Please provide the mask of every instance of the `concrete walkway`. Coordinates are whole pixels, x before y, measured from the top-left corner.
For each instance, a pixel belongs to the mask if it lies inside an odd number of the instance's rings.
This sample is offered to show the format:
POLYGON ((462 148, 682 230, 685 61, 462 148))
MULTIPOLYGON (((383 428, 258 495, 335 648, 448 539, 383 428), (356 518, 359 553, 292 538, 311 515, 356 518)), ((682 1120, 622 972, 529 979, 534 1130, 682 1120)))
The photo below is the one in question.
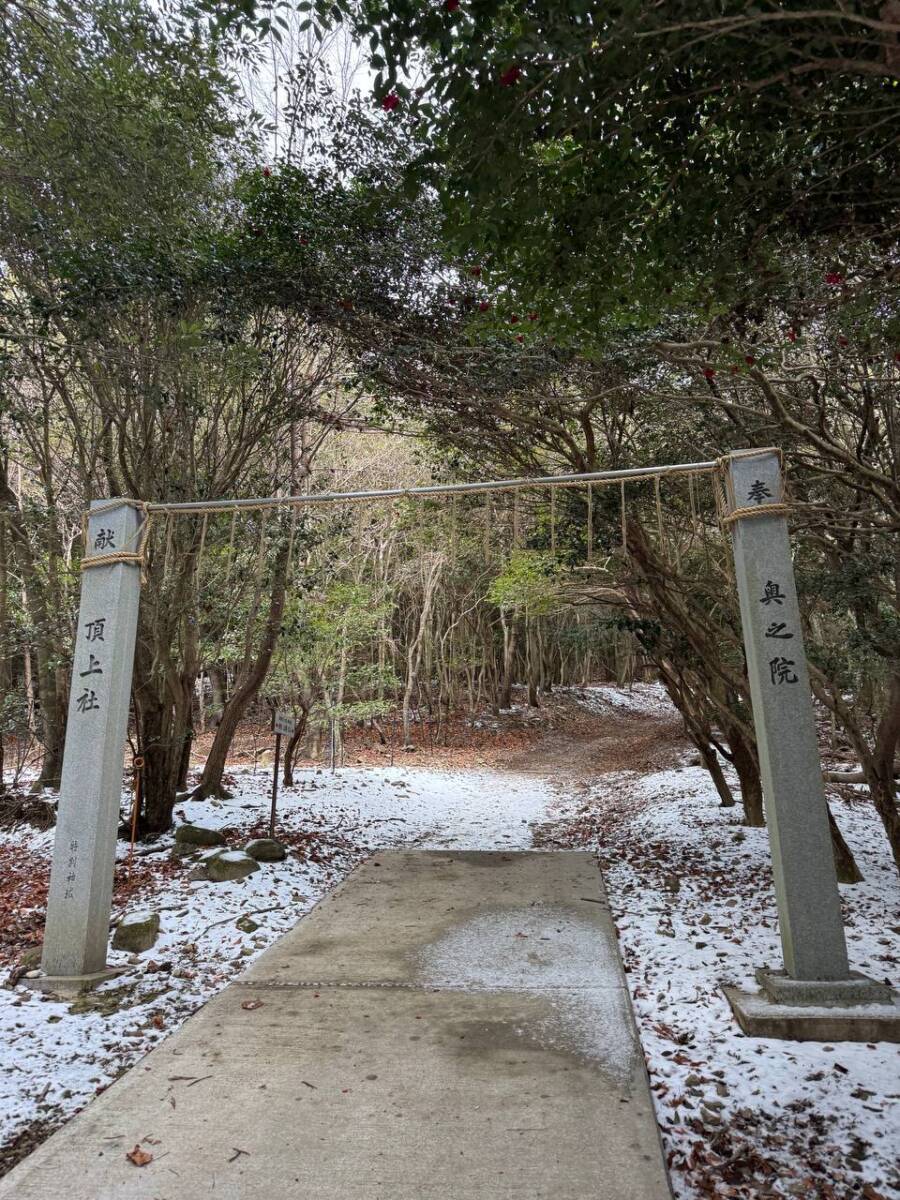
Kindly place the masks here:
POLYGON ((391 852, 370 859, 257 962, 0 1183, 0 1200, 288 1200, 669 1200, 670 1195, 647 1080, 597 865, 588 853, 391 852), (124 1156, 138 1141, 154 1160, 136 1168, 124 1156))

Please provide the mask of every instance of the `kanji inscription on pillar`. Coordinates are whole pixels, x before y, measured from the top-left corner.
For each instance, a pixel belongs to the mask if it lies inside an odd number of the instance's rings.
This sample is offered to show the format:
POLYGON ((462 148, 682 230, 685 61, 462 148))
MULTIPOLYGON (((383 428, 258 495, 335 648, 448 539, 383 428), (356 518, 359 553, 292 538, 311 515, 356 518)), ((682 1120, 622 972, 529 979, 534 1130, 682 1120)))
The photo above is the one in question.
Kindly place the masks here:
POLYGON ((111 897, 140 586, 140 569, 137 563, 116 559, 105 566, 101 558, 135 550, 141 516, 135 505, 127 502, 98 502, 99 513, 89 515, 87 547, 94 564, 84 570, 72 668, 72 681, 42 961, 43 974, 52 977, 75 977, 93 974, 105 968, 111 897))

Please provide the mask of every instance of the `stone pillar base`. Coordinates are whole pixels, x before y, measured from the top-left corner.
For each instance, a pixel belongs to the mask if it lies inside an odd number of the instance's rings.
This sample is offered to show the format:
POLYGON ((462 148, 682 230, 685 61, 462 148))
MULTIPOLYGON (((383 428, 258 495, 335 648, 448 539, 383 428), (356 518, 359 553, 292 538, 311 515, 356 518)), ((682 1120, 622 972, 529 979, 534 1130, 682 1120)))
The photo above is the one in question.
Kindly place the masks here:
POLYGON ((893 993, 889 985, 871 979, 853 970, 845 980, 797 980, 789 977, 783 969, 758 968, 755 973, 757 981, 770 1001, 775 1004, 794 1006, 845 1007, 857 1005, 888 1004, 893 1003, 893 993))
POLYGON ((724 987, 723 991, 742 1031, 749 1036, 804 1041, 900 1042, 900 995, 888 986, 854 972, 845 980, 808 981, 791 979, 784 971, 760 969, 755 974, 763 990, 759 992, 748 992, 732 987, 724 987))
POLYGON ((89 974, 73 976, 60 976, 40 975, 27 981, 39 990, 47 993, 68 996, 88 991, 111 979, 118 977, 126 972, 126 968, 108 968, 89 974))

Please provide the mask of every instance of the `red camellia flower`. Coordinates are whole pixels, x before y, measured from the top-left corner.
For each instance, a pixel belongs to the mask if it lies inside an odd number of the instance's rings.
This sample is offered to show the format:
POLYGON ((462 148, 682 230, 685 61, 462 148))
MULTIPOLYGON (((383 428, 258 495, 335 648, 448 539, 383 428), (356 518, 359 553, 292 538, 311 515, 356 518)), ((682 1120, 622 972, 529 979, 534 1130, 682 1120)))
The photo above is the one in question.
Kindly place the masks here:
POLYGON ((706 367, 703 371, 703 375, 708 379, 713 378, 715 374, 715 370, 711 367, 706 367))
POLYGON ((838 286, 844 282, 844 277, 842 273, 838 272, 827 272, 824 277, 826 284, 833 286, 838 286))
POLYGON ((271 175, 271 169, 267 166, 262 169, 262 174, 264 178, 269 178, 271 175))
POLYGON ((444 7, 448 13, 453 13, 460 7, 460 0, 445 0, 444 7))
POLYGON ((469 273, 472 277, 479 277, 481 274, 481 266, 474 266, 470 268, 469 273))
POLYGON ((514 85, 519 79, 521 75, 521 69, 517 66, 512 66, 500 75, 499 80, 500 84, 505 87, 514 85))
POLYGON ((382 108, 386 111, 390 112, 395 110, 399 105, 400 101, 399 97, 396 93, 391 92, 382 99, 382 108))
POLYGON ((516 341, 520 343, 524 342, 524 335, 520 334, 516 336, 516 341))
POLYGON ((509 324, 517 324, 519 321, 519 316, 515 314, 512 314, 509 319, 509 324))
POLYGON ((896 352, 894 356, 894 361, 898 363, 900 363, 900 352, 896 352))
POLYGON ((491 306, 489 301, 483 299, 479 304, 479 309, 481 312, 485 312, 489 310, 491 306))
POLYGON ((755 360, 754 356, 750 355, 745 355, 745 361, 748 366, 753 366, 756 360, 755 360))
POLYGON ((838 337, 838 343, 840 346, 845 347, 849 344, 848 339, 843 335, 838 337))
POLYGON ((796 341, 797 335, 797 331, 792 328, 787 330, 786 336, 788 340, 793 343, 796 341))

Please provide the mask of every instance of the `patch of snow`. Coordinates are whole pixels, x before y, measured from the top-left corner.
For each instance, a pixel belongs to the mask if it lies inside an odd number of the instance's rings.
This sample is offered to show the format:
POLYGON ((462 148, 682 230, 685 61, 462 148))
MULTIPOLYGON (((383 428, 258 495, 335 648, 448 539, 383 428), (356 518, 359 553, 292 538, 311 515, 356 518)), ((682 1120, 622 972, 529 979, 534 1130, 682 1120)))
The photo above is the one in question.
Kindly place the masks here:
MULTIPOLYGON (((708 776, 699 766, 642 775, 622 771, 601 777, 570 829, 571 845, 597 848, 616 924, 676 1195, 686 1200, 709 1196, 829 1196, 843 1200, 862 1195, 900 1200, 900 1080, 896 1044, 786 1042, 742 1036, 720 987, 726 983, 756 992, 755 967, 782 965, 766 829, 745 828, 740 808, 722 809, 708 776), (760 1191, 740 1176, 741 1190, 731 1191, 723 1163, 744 1163, 760 1191), (831 1191, 816 1190, 826 1180, 831 1191)), ((897 978, 900 884, 883 830, 870 802, 831 800, 833 812, 866 878, 861 884, 840 886, 851 966, 875 979, 897 978)))
MULTIPOLYGON (((343 768, 333 772, 312 768, 294 773, 298 785, 279 794, 277 831, 290 847, 286 861, 261 864, 261 869, 242 880, 212 884, 187 878, 200 856, 169 863, 175 836, 167 835, 135 857, 135 865, 148 872, 148 889, 114 911, 114 921, 137 904, 161 914, 161 930, 153 949, 139 954, 109 950, 108 964, 127 968, 127 973, 90 993, 89 1004, 116 1006, 107 1012, 55 1000, 29 988, 27 978, 13 988, 0 988, 0 1140, 6 1142, 37 1118, 60 1120, 80 1109, 246 967, 373 851, 403 844, 428 849, 531 848, 531 822, 544 822, 559 805, 554 791, 539 779, 484 771, 433 771, 400 766, 380 769, 343 768), (251 915, 260 928, 249 934, 234 924, 243 915, 251 915)), ((231 800, 187 801, 176 806, 176 822, 223 830, 233 849, 239 849, 268 822, 271 776, 248 768, 229 772, 231 800)), ((0 842, 30 853, 48 868, 55 832, 20 829, 0 834, 0 842)), ((129 843, 120 840, 117 847, 118 871, 125 871, 129 843)))
POLYGON ((637 714, 659 716, 675 716, 676 712, 661 682, 635 683, 629 688, 620 688, 613 685, 595 685, 558 689, 572 695, 578 703, 592 712, 601 713, 610 709, 637 714))
MULTIPOLYGON (((162 928, 154 949, 139 955, 110 951, 110 962, 129 972, 92 993, 92 1002, 119 1001, 109 1013, 53 1000, 21 984, 0 991, 0 1137, 7 1140, 36 1118, 60 1120, 85 1104, 255 959, 372 850, 404 845, 435 849, 531 849, 533 826, 563 821, 556 844, 595 849, 601 861, 678 1200, 720 1197, 802 1196, 824 1200, 900 1200, 900 1084, 897 1045, 785 1043, 742 1036, 720 989, 724 982, 755 991, 754 969, 781 961, 766 831, 742 826, 740 808, 723 809, 704 769, 686 766, 652 774, 617 772, 599 777, 586 802, 557 795, 536 778, 484 771, 431 771, 398 766, 380 769, 303 770, 279 798, 278 833, 289 847, 288 857, 238 881, 213 885, 187 880, 196 858, 170 864, 171 835, 135 856, 136 869, 147 869, 147 886, 127 901, 160 911, 162 928), (234 922, 251 914, 261 927, 245 934, 234 922)), ((900 886, 882 828, 864 791, 833 804, 834 813, 864 873, 865 883, 841 887, 852 967, 876 978, 897 981, 900 886)), ((249 769, 231 772, 232 800, 179 803, 176 820, 222 829, 233 849, 264 830, 268 816, 270 775, 249 769)), ((489 921, 473 930, 451 932, 422 970, 496 987, 516 976, 516 962, 489 950, 500 934, 489 921)), ((600 713, 613 709, 656 718, 672 711, 660 685, 647 684, 625 691, 607 686, 573 690, 580 702, 600 713)), ((616 1015, 587 1010, 557 1014, 545 1035, 568 1049, 593 1045, 598 1057, 617 1051, 602 1045, 603 1029, 616 1015)), ((54 831, 0 833, 0 844, 49 864, 54 831)), ((117 856, 123 872, 129 846, 120 841, 117 856)), ((530 930, 524 914, 517 919, 522 932, 530 930)))
POLYGON ((618 968, 609 943, 598 926, 560 906, 537 903, 527 908, 508 908, 489 912, 460 923, 419 953, 420 981, 425 987, 517 991, 539 995, 550 1008, 550 1015, 536 1026, 541 1043, 598 1061, 616 1078, 628 1080, 637 1051, 625 996, 618 985, 618 968))

